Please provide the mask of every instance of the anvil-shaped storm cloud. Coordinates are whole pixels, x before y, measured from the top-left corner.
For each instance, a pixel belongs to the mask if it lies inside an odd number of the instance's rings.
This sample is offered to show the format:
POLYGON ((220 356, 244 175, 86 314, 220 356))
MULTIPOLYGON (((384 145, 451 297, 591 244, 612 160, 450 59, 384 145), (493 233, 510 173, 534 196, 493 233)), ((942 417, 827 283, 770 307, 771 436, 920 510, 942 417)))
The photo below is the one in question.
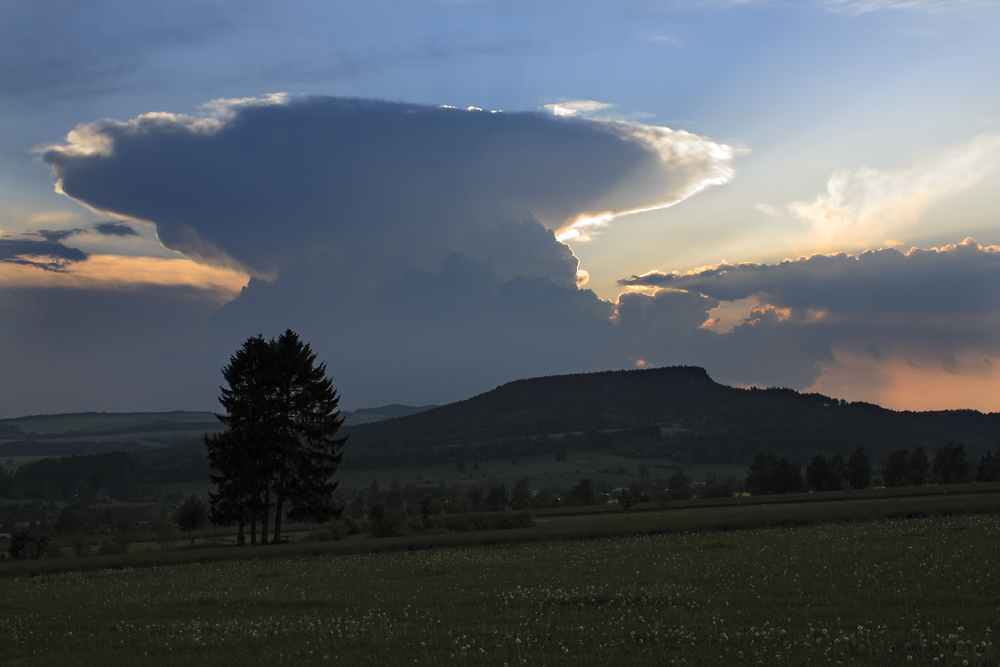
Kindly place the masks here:
MULTIPOLYGON (((76 127, 63 144, 43 150, 60 192, 132 226, 152 223, 162 244, 204 264, 237 269, 252 277, 240 293, 219 308, 218 289, 198 291, 197 284, 151 280, 129 289, 37 283, 31 290, 0 289, 5 316, 0 333, 13 349, 48 351, 5 358, 27 403, 44 395, 61 409, 99 409, 45 381, 44 367, 59 366, 65 387, 95 386, 88 396, 134 409, 212 406, 220 383, 219 368, 246 337, 292 329, 313 343, 351 407, 395 401, 416 404, 457 400, 519 377, 649 365, 703 365, 719 382, 815 388, 843 358, 864 359, 868 369, 930 364, 945 373, 979 372, 1000 354, 995 341, 1000 252, 971 242, 931 251, 875 251, 858 255, 819 255, 785 263, 724 265, 688 274, 656 272, 622 281, 624 286, 645 288, 607 301, 581 286, 582 269, 569 246, 576 225, 639 210, 669 206, 734 177, 732 148, 687 132, 636 123, 528 113, 498 113, 367 100, 276 95, 266 98, 214 102, 199 116, 151 112, 129 121, 102 120, 76 127), (725 310, 729 327, 714 326, 725 310)), ((11 258, 26 250, 7 244, 11 258)), ((81 255, 71 266, 97 261, 81 255)))

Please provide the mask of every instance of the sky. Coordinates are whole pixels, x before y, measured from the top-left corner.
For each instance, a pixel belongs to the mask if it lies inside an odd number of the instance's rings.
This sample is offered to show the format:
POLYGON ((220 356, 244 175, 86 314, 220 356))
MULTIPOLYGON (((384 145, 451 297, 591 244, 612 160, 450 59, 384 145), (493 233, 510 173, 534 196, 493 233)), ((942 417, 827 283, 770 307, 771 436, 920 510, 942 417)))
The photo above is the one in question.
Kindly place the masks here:
POLYGON ((1000 2, 969 0, 686 0, 626 3, 481 1, 338 2, 0 0, 0 417, 83 411, 217 410, 222 368, 246 338, 292 329, 312 345, 349 409, 396 403, 420 405, 460 400, 522 377, 672 365, 702 365, 716 381, 736 386, 785 387, 908 410, 972 408, 1000 412, 1000 159, 1000 2))

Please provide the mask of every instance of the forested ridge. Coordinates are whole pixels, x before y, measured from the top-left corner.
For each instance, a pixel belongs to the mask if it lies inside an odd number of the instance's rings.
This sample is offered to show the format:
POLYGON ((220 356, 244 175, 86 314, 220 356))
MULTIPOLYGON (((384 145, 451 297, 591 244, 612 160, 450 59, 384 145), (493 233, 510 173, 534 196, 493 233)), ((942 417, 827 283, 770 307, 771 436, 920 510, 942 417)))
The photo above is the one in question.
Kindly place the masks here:
POLYGON ((351 443, 345 450, 344 467, 372 467, 505 458, 581 449, 605 449, 631 457, 669 457, 682 462, 729 463, 748 464, 759 450, 771 450, 801 459, 816 452, 849 452, 860 445, 878 459, 894 449, 920 446, 932 451, 950 440, 965 443, 970 452, 985 452, 1000 443, 1000 414, 960 410, 923 412, 895 411, 864 402, 847 402, 817 394, 803 394, 790 389, 734 388, 714 382, 702 367, 670 367, 545 377, 515 381, 474 397, 413 415, 350 427, 351 443))
MULTIPOLYGON (((401 416, 364 424, 344 425, 351 437, 344 449, 343 469, 509 459, 569 452, 603 450, 634 458, 670 458, 679 463, 720 463, 748 465, 759 451, 773 451, 805 464, 815 453, 849 453, 861 445, 877 463, 894 450, 921 447, 932 453, 949 441, 963 443, 972 456, 994 450, 1000 442, 1000 413, 985 414, 971 410, 920 412, 894 411, 864 402, 847 402, 817 394, 803 394, 790 389, 734 388, 714 382, 702 367, 673 367, 544 377, 514 381, 469 399, 426 410, 395 405, 356 411, 401 416)), ((47 456, 129 450, 138 484, 204 478, 208 469, 200 439, 166 440, 162 449, 148 449, 130 441, 103 441, 94 434, 123 428, 79 429, 88 440, 17 440, 6 442, 5 456, 28 455, 47 456)), ((186 427, 209 425, 200 414, 189 414, 186 427)), ((19 472, 25 483, 36 474, 29 466, 19 472)), ((71 489, 50 490, 45 496, 62 496, 71 489)), ((9 473, 1 482, 8 487, 14 480, 9 473)), ((24 420, 5 420, 6 425, 15 426, 24 420)), ((136 426, 137 437, 149 426, 136 426)), ((94 413, 94 420, 110 417, 94 413)), ((162 412, 157 419, 171 419, 162 412)))

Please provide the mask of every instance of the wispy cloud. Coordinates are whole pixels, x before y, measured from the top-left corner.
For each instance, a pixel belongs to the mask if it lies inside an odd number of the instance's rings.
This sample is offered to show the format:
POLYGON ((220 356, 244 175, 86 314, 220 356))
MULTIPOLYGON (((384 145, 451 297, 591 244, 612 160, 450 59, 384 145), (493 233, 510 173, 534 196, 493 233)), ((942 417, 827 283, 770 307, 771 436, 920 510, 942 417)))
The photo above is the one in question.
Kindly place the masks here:
POLYGON ((99 234, 107 236, 125 237, 128 236, 139 236, 138 232, 133 228, 127 224, 114 222, 103 222, 95 225, 94 228, 99 234))
POLYGON ((84 233, 86 230, 78 228, 73 229, 63 230, 52 230, 44 229, 36 231, 34 234, 41 237, 47 241, 53 243, 60 243, 73 236, 84 233))
POLYGON ((669 44, 673 46, 680 46, 680 41, 676 38, 668 35, 657 34, 647 37, 647 41, 655 43, 662 43, 669 44))
POLYGON ((815 239, 829 247, 879 244, 896 231, 917 222, 928 206, 941 199, 961 192, 977 183, 1000 164, 1000 135, 983 135, 964 146, 898 170, 882 170, 866 167, 853 171, 844 169, 834 172, 829 178, 825 193, 820 195, 812 202, 794 202, 788 205, 788 209, 811 226, 815 239))
MULTIPOLYGON (((129 257, 96 254, 85 256, 86 260, 74 263, 71 271, 52 270, 39 258, 51 255, 30 255, 22 249, 5 247, 0 238, 0 288, 46 288, 81 291, 140 291, 152 286, 189 288, 200 295, 196 298, 214 301, 214 306, 219 306, 234 298, 250 279, 246 274, 221 268, 206 266, 184 258, 171 259, 147 257, 129 257), (10 260, 3 260, 3 254, 13 255, 10 260)), ((47 251, 36 246, 28 250, 35 253, 47 251)))
POLYGON ((66 246, 58 241, 62 239, 59 234, 51 234, 54 240, 47 239, 40 241, 24 238, 0 238, 0 263, 5 263, 25 265, 52 272, 62 272, 68 270, 72 264, 86 260, 87 254, 77 249, 66 246))
POLYGON ((994 0, 820 0, 819 4, 832 11, 857 15, 873 12, 890 10, 926 13, 937 13, 955 9, 961 9, 969 7, 995 5, 994 0))
MULTIPOLYGON (((917 13, 932 14, 955 10, 962 10, 979 6, 997 6, 996 0, 813 0, 813 4, 832 12, 858 16, 874 12, 885 11, 905 11, 917 13)), ((729 0, 729 4, 784 4, 769 0, 729 0)))
POLYGON ((585 116, 614 107, 614 104, 606 103, 590 100, 573 100, 569 101, 547 104, 542 107, 555 115, 563 117, 572 116, 585 116))

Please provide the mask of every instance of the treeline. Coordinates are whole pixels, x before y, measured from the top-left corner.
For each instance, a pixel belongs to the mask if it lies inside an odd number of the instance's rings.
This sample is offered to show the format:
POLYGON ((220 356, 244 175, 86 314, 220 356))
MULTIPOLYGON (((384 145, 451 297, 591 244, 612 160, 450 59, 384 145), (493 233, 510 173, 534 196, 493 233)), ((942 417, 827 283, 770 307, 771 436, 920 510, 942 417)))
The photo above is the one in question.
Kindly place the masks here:
POLYGON ((979 458, 977 462, 970 460, 963 444, 950 441, 936 451, 931 462, 921 446, 912 450, 898 449, 888 453, 882 472, 882 477, 886 487, 913 486, 920 486, 927 483, 954 484, 969 482, 978 482, 983 483, 1000 481, 1000 447, 994 452, 988 452, 979 458))
POLYGON ((973 462, 968 455, 963 444, 949 441, 935 451, 933 459, 929 458, 925 449, 919 446, 911 450, 900 448, 893 450, 884 458, 881 472, 875 473, 865 448, 858 446, 847 461, 839 452, 828 458, 821 454, 813 456, 803 475, 800 463, 772 452, 759 451, 747 471, 746 489, 753 495, 792 493, 807 491, 828 491, 868 488, 873 485, 890 487, 919 486, 926 484, 955 484, 973 482, 1000 482, 1000 448, 986 453, 973 462))
MULTIPOLYGON (((567 489, 557 485, 542 486, 527 476, 520 479, 510 488, 496 480, 487 480, 467 486, 458 484, 430 486, 403 485, 394 480, 388 489, 382 489, 375 480, 368 489, 358 489, 338 494, 338 502, 344 509, 344 516, 357 520, 395 516, 398 523, 423 514, 444 515, 602 505, 618 498, 622 489, 616 489, 606 482, 583 477, 567 489)), ((645 474, 632 481, 626 489, 639 502, 685 500, 697 495, 701 497, 730 496, 742 487, 737 479, 713 480, 694 486, 690 477, 680 468, 667 478, 645 474)))
POLYGON ((570 451, 605 451, 631 458, 670 458, 670 439, 658 425, 647 425, 618 430, 569 433, 557 436, 549 435, 481 441, 449 445, 429 445, 425 447, 406 447, 384 450, 373 450, 363 445, 355 447, 353 442, 345 451, 343 469, 348 470, 403 466, 431 465, 445 463, 471 463, 479 461, 515 459, 543 455, 557 455, 570 451))
POLYGON ((15 470, 0 470, 0 497, 17 500, 30 499, 60 502, 78 502, 88 503, 113 500, 130 502, 142 500, 151 494, 150 485, 162 483, 206 479, 209 471, 202 443, 193 442, 159 450, 148 450, 133 452, 112 452, 44 459, 20 466, 15 470))

